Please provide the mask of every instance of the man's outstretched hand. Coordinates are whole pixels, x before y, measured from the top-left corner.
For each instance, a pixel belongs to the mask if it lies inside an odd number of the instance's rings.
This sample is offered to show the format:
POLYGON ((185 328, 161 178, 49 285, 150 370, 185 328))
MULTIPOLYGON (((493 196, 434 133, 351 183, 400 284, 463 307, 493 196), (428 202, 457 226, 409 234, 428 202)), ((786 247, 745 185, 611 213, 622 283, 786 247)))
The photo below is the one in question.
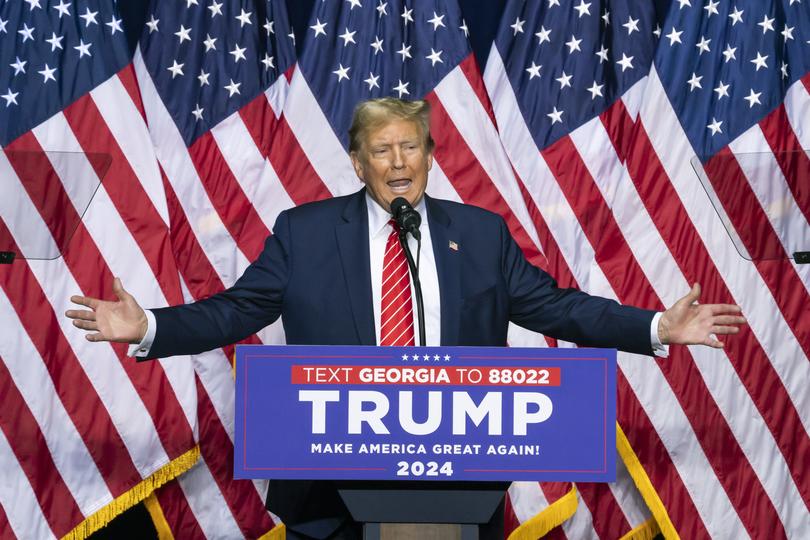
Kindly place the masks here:
POLYGON ((671 307, 665 311, 659 320, 658 333, 662 343, 667 344, 701 344, 716 348, 721 348, 725 345, 714 336, 720 335, 735 334, 739 332, 739 325, 746 323, 745 317, 740 316, 741 309, 738 305, 724 304, 697 304, 701 291, 700 284, 695 284, 687 295, 680 299, 671 307))
POLYGON ((71 302, 87 307, 91 310, 68 310, 65 315, 72 319, 75 327, 91 332, 84 337, 91 342, 108 341, 135 344, 140 343, 146 333, 147 327, 147 319, 144 311, 134 298, 123 287, 119 278, 114 278, 113 291, 118 299, 117 301, 106 301, 94 298, 81 296, 71 296, 71 302))

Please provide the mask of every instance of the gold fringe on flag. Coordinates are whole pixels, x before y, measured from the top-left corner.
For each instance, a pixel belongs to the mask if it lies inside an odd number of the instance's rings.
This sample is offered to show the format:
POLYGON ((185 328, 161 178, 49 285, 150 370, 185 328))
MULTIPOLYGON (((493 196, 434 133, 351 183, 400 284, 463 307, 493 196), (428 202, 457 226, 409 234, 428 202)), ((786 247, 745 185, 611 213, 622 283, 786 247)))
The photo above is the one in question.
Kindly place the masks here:
POLYGON ((626 534, 622 536, 620 540, 651 540, 661 532, 657 522, 653 516, 630 531, 626 534))
POLYGON ((144 500, 144 504, 151 517, 158 536, 158 540, 174 540, 173 534, 156 496, 154 492, 144 500))
POLYGON ((200 456, 200 446, 196 445, 180 456, 176 458, 136 485, 88 517, 62 538, 66 540, 83 540, 106 525, 116 517, 145 499, 157 488, 191 468, 198 460, 200 456))
POLYGON ((642 497, 650 510, 663 536, 668 540, 673 540, 681 538, 669 517, 665 507, 638 459, 621 427, 617 421, 616 430, 618 452, 642 497))
POLYGON ((272 529, 257 539, 260 540, 286 540, 286 529, 284 524, 280 523, 272 529))
POLYGON ((545 535, 552 529, 560 525, 574 514, 578 506, 576 487, 572 485, 571 490, 546 508, 530 519, 524 522, 509 535, 508 540, 535 540, 545 535))

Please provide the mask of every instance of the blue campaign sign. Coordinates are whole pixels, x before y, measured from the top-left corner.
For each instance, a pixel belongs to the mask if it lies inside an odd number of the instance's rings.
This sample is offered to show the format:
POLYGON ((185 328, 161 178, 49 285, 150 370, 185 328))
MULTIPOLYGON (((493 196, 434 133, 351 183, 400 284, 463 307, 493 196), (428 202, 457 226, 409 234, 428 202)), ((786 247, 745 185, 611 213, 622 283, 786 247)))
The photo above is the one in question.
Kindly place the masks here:
POLYGON ((603 349, 549 349, 466 347, 250 346, 238 346, 236 364, 236 417, 235 478, 395 480, 514 480, 610 482, 615 480, 615 433, 616 351, 603 349))

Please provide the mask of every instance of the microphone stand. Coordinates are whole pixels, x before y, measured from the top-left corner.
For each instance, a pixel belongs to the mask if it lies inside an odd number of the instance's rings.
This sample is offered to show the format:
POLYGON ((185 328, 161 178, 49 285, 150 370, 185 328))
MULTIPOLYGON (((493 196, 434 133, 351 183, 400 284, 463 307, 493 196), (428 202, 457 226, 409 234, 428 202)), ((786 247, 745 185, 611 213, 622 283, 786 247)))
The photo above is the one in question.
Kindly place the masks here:
MULTIPOLYGON (((400 228, 399 235, 399 240, 405 252, 408 263, 414 283, 417 308, 417 314, 419 330, 419 345, 423 347, 426 345, 425 329, 423 300, 420 280, 419 279, 418 268, 414 261, 410 248, 407 241, 407 231, 400 228)), ((419 253, 421 250, 421 239, 417 239, 418 249, 419 253)))

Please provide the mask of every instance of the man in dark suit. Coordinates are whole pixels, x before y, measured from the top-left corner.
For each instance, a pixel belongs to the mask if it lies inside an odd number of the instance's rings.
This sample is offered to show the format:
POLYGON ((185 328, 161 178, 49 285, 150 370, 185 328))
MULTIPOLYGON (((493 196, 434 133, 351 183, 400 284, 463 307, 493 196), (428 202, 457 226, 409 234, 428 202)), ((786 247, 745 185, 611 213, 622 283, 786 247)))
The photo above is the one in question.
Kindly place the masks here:
MULTIPOLYGON (((427 345, 505 345, 509 321, 532 330, 586 346, 609 347, 650 355, 671 342, 723 346, 713 335, 735 333, 744 321, 735 305, 697 305, 698 286, 664 313, 655 313, 569 289, 559 289, 549 275, 528 263, 499 216, 475 207, 428 197, 424 194, 433 157, 428 104, 387 98, 359 104, 350 133, 350 152, 355 171, 366 187, 355 194, 296 207, 281 213, 261 254, 230 289, 194 304, 144 311, 115 279, 116 302, 74 296, 72 300, 91 309, 67 311, 77 327, 94 332, 87 335, 89 341, 120 341, 133 344, 132 353, 144 359, 202 352, 241 340, 282 317, 288 344, 386 344, 380 329, 384 324, 382 282, 385 278, 386 239, 393 235, 389 207, 395 197, 405 197, 423 216, 421 278, 425 291, 427 345)), ((301 537, 332 538, 345 522, 346 511, 332 487, 325 483, 272 483, 267 497, 271 508, 301 537)))

